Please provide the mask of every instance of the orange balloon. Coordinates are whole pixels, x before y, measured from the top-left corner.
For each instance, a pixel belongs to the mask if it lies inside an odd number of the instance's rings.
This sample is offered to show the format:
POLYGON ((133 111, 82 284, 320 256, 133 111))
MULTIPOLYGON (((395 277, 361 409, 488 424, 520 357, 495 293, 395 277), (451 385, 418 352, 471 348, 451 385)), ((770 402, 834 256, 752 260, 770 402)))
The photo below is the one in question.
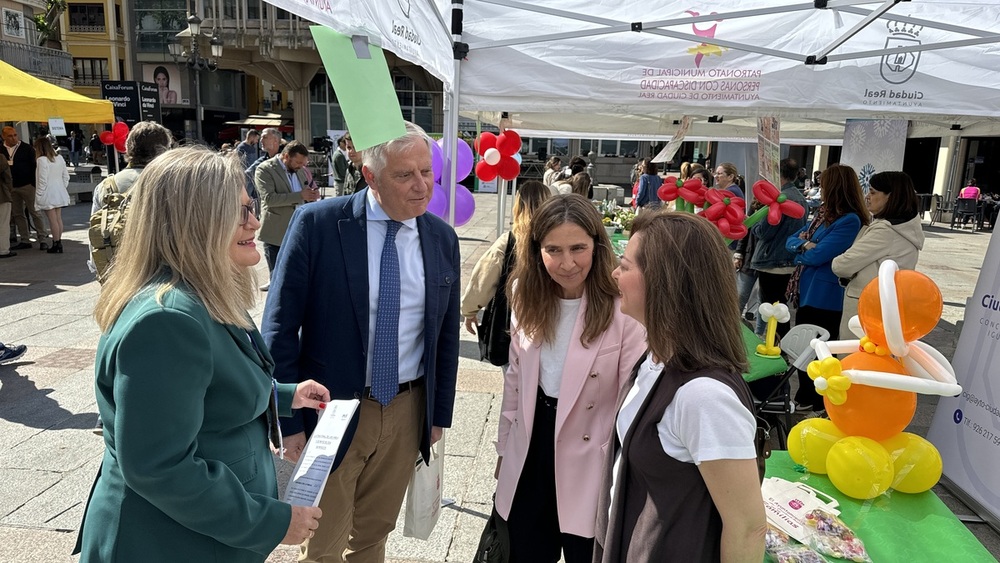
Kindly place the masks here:
MULTIPOLYGON (((825 407, 830 418, 838 428, 848 436, 864 436, 880 442, 901 432, 911 421, 915 411, 917 400, 915 393, 854 384, 847 390, 847 399, 843 405, 835 405, 828 399, 824 398, 825 407)), ((877 371, 902 374, 906 378, 904 367, 896 360, 888 356, 879 356, 864 352, 857 352, 843 359, 841 363, 843 369, 853 369, 877 371)))
MULTIPOLYGON (((918 340, 929 334, 939 321, 943 308, 943 297, 938 287, 927 275, 911 270, 898 270, 895 275, 895 281, 901 321, 904 337, 907 342, 918 340)), ((877 279, 869 283, 864 289, 859 299, 858 312, 860 321, 866 335, 876 344, 882 346, 886 344, 877 279)))

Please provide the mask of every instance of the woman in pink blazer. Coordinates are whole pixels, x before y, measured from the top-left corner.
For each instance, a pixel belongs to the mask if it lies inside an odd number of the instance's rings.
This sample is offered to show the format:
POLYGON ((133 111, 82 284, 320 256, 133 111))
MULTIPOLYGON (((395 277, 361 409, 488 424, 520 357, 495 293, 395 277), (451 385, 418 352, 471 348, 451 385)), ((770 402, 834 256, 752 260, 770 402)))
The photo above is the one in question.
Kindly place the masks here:
POLYGON ((563 553, 566 563, 591 562, 602 467, 614 423, 617 395, 646 346, 645 331, 638 322, 620 312, 619 293, 611 276, 616 261, 599 213, 585 197, 571 194, 552 197, 537 210, 531 221, 530 244, 518 245, 517 265, 508 288, 512 310, 510 366, 506 373, 497 445, 498 456, 496 510, 507 522, 511 544, 510 562, 557 562, 563 553))

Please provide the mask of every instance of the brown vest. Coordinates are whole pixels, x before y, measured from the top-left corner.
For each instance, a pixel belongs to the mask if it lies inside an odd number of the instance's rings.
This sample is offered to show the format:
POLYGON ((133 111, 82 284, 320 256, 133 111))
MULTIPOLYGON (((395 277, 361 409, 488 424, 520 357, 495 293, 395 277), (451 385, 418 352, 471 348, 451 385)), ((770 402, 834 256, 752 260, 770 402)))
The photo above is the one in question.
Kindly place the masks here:
MULTIPOLYGON (((667 455, 663 450, 656 427, 680 387, 698 377, 709 377, 730 386, 748 410, 753 413, 752 395, 741 376, 718 369, 681 372, 667 364, 637 414, 620 447, 621 459, 613 504, 608 512, 613 466, 619 446, 617 439, 607 458, 598 513, 594 561, 604 563, 683 562, 715 562, 720 560, 721 518, 696 465, 679 461, 667 455)), ((635 367, 631 383, 635 378, 643 358, 635 367)), ((622 390, 621 403, 632 384, 622 390)))

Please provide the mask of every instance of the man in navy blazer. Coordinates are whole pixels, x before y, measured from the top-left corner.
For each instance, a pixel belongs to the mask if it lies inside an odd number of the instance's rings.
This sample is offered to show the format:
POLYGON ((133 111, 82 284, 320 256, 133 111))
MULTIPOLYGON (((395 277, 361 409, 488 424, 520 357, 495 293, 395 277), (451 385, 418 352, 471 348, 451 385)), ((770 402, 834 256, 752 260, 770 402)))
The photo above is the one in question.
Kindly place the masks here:
MULTIPOLYGON (((275 377, 282 382, 297 382, 312 378, 327 386, 333 399, 361 399, 361 405, 343 443, 320 504, 325 514, 314 537, 303 544, 303 561, 383 561, 386 537, 394 526, 418 451, 428 460, 430 447, 452 423, 459 344, 459 289, 460 255, 456 232, 439 218, 425 212, 433 190, 430 140, 420 128, 407 122, 407 135, 363 151, 363 173, 370 188, 354 194, 300 207, 293 216, 279 252, 264 313, 262 332, 275 362, 275 377), (398 384, 393 378, 387 398, 385 377, 380 374, 373 390, 373 356, 384 357, 390 340, 398 363, 398 384), (388 338, 379 309, 384 299, 399 319, 394 340, 388 338), (386 278, 386 240, 394 236, 393 279, 386 278), (381 286, 398 288, 391 297, 380 293, 381 286)), ((296 461, 317 421, 315 412, 303 412, 281 422, 287 457, 296 461)))

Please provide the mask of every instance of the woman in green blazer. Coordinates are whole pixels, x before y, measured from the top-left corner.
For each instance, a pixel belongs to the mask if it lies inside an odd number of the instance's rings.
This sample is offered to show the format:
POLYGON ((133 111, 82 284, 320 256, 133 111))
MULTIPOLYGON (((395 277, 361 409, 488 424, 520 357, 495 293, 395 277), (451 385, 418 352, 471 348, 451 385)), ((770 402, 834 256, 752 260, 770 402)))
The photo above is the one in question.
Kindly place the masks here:
POLYGON ((312 536, 320 514, 319 508, 294 507, 277 500, 277 485, 268 437, 278 414, 288 415, 296 407, 322 408, 330 393, 313 380, 296 385, 275 384, 271 377, 272 359, 247 312, 256 295, 252 268, 260 259, 253 238, 259 226, 238 160, 195 147, 166 152, 147 166, 133 188, 127 225, 108 280, 94 310, 102 333, 96 360, 96 394, 107 448, 86 509, 78 543, 82 562, 262 562, 279 543, 297 544, 312 536))

